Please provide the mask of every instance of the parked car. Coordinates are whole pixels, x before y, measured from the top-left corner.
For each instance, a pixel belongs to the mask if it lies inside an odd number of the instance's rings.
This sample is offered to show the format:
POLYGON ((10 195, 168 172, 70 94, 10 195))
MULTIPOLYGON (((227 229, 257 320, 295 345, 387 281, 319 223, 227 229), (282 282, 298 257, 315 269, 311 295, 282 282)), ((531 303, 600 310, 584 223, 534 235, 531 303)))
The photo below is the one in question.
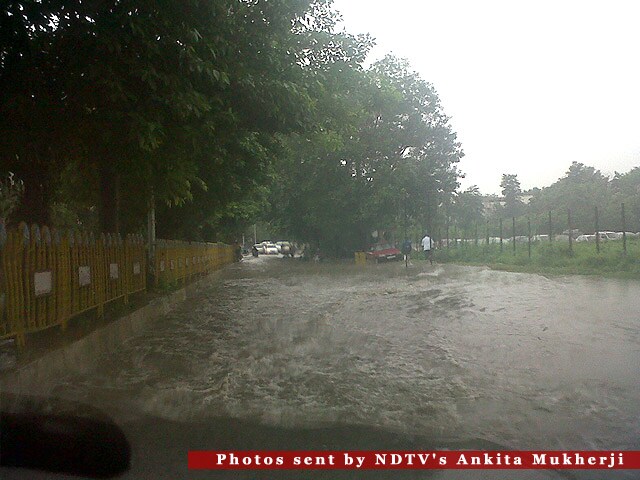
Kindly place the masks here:
POLYGON ((265 246, 265 252, 263 253, 270 255, 276 255, 280 252, 278 252, 278 248, 275 244, 271 243, 267 243, 265 246))
POLYGON ((279 253, 286 256, 291 254, 292 250, 292 246, 290 242, 284 241, 280 242, 277 242, 276 244, 278 248, 279 253))
POLYGON ((265 254, 265 245, 261 243, 257 244, 256 243, 253 247, 258 254, 265 254))
POLYGON ((280 248, 280 252, 284 255, 292 255, 295 250, 291 242, 282 242, 282 246, 280 248))
POLYGON ((367 253, 367 258, 377 263, 381 262, 402 260, 403 256, 400 250, 393 245, 384 243, 380 243, 372 246, 367 253))
POLYGON ((577 242, 596 242, 595 235, 585 234, 581 234, 583 235, 579 235, 575 240, 577 242))
POLYGON ((622 236, 615 232, 609 231, 600 231, 599 234, 600 240, 602 241, 617 240, 622 238, 622 236))

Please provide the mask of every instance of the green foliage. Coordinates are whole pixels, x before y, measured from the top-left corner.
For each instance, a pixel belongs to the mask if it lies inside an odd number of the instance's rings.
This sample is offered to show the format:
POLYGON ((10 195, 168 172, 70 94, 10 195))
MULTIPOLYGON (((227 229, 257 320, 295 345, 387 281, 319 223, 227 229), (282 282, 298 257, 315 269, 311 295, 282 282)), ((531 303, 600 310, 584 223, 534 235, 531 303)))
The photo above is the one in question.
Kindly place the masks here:
POLYGON ((0 177, 0 219, 9 220, 17 207, 24 192, 24 185, 22 181, 16 178, 13 173, 7 173, 4 177, 0 177))
POLYGON ((509 218, 520 216, 524 209, 524 205, 522 201, 522 192, 520 182, 517 177, 517 175, 511 174, 503 174, 500 185, 504 201, 504 207, 500 210, 500 214, 504 217, 509 218))
POLYGON ((181 212, 184 222, 175 222, 180 229, 238 212, 237 203, 266 181, 268 167, 277 153, 277 134, 306 128, 312 107, 309 85, 302 63, 313 36, 326 33, 336 19, 326 0, 283 0, 272 2, 252 2, 239 0, 166 2, 129 0, 45 2, 6 1, 0 9, 0 129, 0 159, 25 182, 26 196, 21 215, 48 222, 52 206, 73 216, 74 198, 67 196, 59 173, 73 165, 78 182, 84 181, 97 194, 90 200, 101 216, 102 227, 141 228, 150 199, 167 207, 165 219, 180 214, 167 208, 194 206, 181 212), (190 211, 196 218, 184 218, 190 211))
MULTIPOLYGON (((437 220, 437 205, 457 188, 458 173, 455 165, 463 155, 432 86, 410 71, 407 62, 388 56, 364 72, 356 60, 365 56, 361 53, 348 51, 354 58, 333 59, 334 64, 326 66, 319 76, 322 87, 316 91, 316 130, 310 134, 288 136, 285 140, 287 152, 277 165, 277 180, 273 190, 272 213, 282 227, 298 239, 317 244, 329 254, 346 255, 356 249, 363 249, 371 240, 370 233, 375 230, 390 231, 434 224, 437 220)), ((369 48, 367 43, 359 43, 360 48, 369 48)))
POLYGON ((453 196, 450 208, 450 216, 455 219, 456 225, 460 228, 463 236, 470 238, 475 235, 475 230, 478 226, 480 236, 483 230, 479 230, 484 227, 484 209, 482 201, 482 197, 477 186, 472 186, 462 192, 456 193, 453 196))
MULTIPOLYGON (((561 232, 567 228, 567 211, 571 209, 573 226, 583 232, 593 232, 595 228, 594 221, 594 208, 597 204, 602 207, 608 203, 609 180, 600 171, 577 162, 573 162, 565 176, 550 186, 542 189, 532 198, 529 210, 542 216, 550 210, 557 212, 563 216, 558 222, 558 231, 561 232)), ((613 228, 613 224, 606 228, 604 223, 600 225, 602 230, 613 228)))
POLYGON ((143 231, 148 207, 157 206, 158 236, 207 240, 235 236, 259 218, 271 221, 274 229, 322 245, 337 254, 366 245, 372 230, 394 231, 402 227, 415 231, 433 228, 445 218, 438 206, 448 202, 458 186, 457 163, 463 154, 433 87, 411 71, 406 61, 389 56, 365 71, 361 66, 374 41, 368 36, 333 31, 339 17, 328 0, 244 1, 240 0, 164 2, 131 0, 30 2, 14 0, 0 6, 0 129, 8 134, 0 138, 0 159, 26 183, 21 213, 26 219, 110 230, 143 231))

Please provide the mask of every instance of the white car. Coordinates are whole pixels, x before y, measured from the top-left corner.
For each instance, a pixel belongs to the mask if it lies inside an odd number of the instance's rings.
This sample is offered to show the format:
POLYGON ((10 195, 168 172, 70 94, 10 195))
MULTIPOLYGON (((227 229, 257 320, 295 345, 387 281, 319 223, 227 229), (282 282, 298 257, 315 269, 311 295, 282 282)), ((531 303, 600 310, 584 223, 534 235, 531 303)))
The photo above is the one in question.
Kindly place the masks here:
POLYGON ((263 253, 271 255, 272 254, 276 255, 279 253, 278 248, 275 244, 271 243, 267 243, 265 246, 265 252, 263 253))
POLYGON ((595 242, 595 235, 585 234, 581 235, 580 235, 576 238, 576 242, 595 242))
POLYGON ((611 240, 617 240, 621 238, 621 234, 619 237, 618 233, 610 231, 600 231, 599 234, 600 240, 606 241, 611 240))
POLYGON ((291 246, 290 242, 284 241, 280 241, 282 242, 276 242, 276 245, 279 253, 286 256, 286 255, 290 255, 291 251, 291 246))

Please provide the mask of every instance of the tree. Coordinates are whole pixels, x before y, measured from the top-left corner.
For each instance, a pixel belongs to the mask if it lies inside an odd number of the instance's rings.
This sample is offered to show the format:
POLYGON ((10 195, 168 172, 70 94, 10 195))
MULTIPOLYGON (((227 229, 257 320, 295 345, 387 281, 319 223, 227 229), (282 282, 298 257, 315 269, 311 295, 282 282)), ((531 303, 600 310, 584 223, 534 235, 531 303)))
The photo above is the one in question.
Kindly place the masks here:
MULTIPOLYGON (((237 201, 247 187, 264 181, 266 168, 277 150, 277 134, 304 128, 311 105, 302 66, 302 44, 333 21, 327 0, 259 2, 240 0, 167 2, 123 0, 96 2, 76 0, 63 2, 7 1, 0 9, 0 129, 7 134, 0 141, 0 159, 25 182, 25 199, 21 213, 24 219, 46 223, 50 218, 50 207, 66 189, 56 188, 62 172, 75 172, 78 182, 85 181, 99 212, 103 230, 118 230, 122 223, 128 229, 140 228, 149 200, 175 208, 188 202, 201 202, 190 211, 199 219, 185 219, 183 226, 218 217, 226 204, 237 201)), ((175 210, 166 217, 176 217, 175 210)))
POLYGON ((48 223, 53 209, 61 224, 90 223, 85 212, 98 212, 102 231, 139 231, 152 201, 158 208, 159 235, 187 238, 211 238, 215 231, 237 232, 260 211, 275 214, 280 226, 306 239, 351 249, 365 245, 372 229, 393 230, 407 217, 414 226, 434 226, 440 219, 439 205, 446 203, 458 186, 457 163, 463 154, 433 87, 410 70, 406 61, 389 56, 366 70, 361 65, 373 42, 370 37, 334 32, 337 18, 329 0, 293 0, 259 1, 240 0, 165 2, 150 0, 65 1, 37 2, 14 0, 0 6, 0 130, 9 133, 0 139, 0 158, 26 185, 20 215, 27 220, 48 223))
POLYGON ((373 230, 392 231, 404 225, 405 219, 424 230, 425 223, 437 221, 435 211, 443 196, 450 195, 457 187, 457 170, 455 165, 463 154, 432 86, 410 71, 407 62, 388 56, 365 71, 358 64, 341 58, 322 70, 322 89, 318 89, 317 106, 323 114, 317 118, 317 129, 312 135, 299 135, 287 138, 288 154, 279 165, 274 197, 278 204, 273 212, 294 236, 302 240, 311 241, 336 254, 349 252, 366 246, 373 230))
POLYGON ((474 185, 461 192, 457 193, 453 198, 452 209, 452 216, 455 220, 455 222, 465 235, 469 236, 475 233, 475 228, 478 224, 482 223, 484 219, 483 212, 484 212, 483 199, 478 187, 474 185))
POLYGON ((515 174, 503 174, 500 185, 505 204, 502 210, 502 214, 507 217, 516 217, 522 214, 524 210, 524 205, 522 201, 522 192, 519 180, 515 174))
MULTIPOLYGON (((556 222, 560 232, 568 228, 566 222, 567 210, 571 210, 572 221, 573 227, 584 232, 593 232, 595 228, 594 215, 594 208, 597 204, 602 211, 608 203, 609 196, 609 180, 598 170, 578 162, 573 162, 564 176, 551 185, 540 190, 532 199, 530 203, 530 209, 532 213, 537 215, 539 223, 543 223, 548 211, 554 211, 556 215, 560 215, 562 220, 556 222)), ((604 229, 605 224, 601 223, 600 228, 604 229)), ((619 205, 615 211, 619 213, 619 205)), ((602 220, 607 215, 603 213, 602 220)), ((620 218, 618 213, 615 218, 620 218)))
POLYGON ((609 229, 622 230, 621 208, 621 204, 624 203, 626 208, 625 223, 626 230, 635 232, 640 231, 640 167, 636 167, 624 174, 616 173, 611 181, 609 190, 610 198, 603 216, 608 221, 609 229))

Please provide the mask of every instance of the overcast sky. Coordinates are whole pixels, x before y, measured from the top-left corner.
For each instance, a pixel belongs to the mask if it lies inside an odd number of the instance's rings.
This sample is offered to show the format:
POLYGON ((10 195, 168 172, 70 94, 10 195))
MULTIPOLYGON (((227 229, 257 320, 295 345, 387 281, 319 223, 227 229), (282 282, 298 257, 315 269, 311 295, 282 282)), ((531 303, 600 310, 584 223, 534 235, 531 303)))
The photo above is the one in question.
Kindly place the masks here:
POLYGON ((608 174, 627 171, 640 164, 640 1, 580 1, 402 0, 335 0, 335 6, 343 15, 345 29, 351 33, 371 33, 378 43, 368 60, 373 61, 388 53, 407 58, 415 70, 435 87, 466 154, 460 165, 467 178, 462 181, 463 188, 476 183, 484 193, 498 193, 502 173, 516 173, 524 189, 547 186, 563 175, 573 160, 593 166, 608 174))

